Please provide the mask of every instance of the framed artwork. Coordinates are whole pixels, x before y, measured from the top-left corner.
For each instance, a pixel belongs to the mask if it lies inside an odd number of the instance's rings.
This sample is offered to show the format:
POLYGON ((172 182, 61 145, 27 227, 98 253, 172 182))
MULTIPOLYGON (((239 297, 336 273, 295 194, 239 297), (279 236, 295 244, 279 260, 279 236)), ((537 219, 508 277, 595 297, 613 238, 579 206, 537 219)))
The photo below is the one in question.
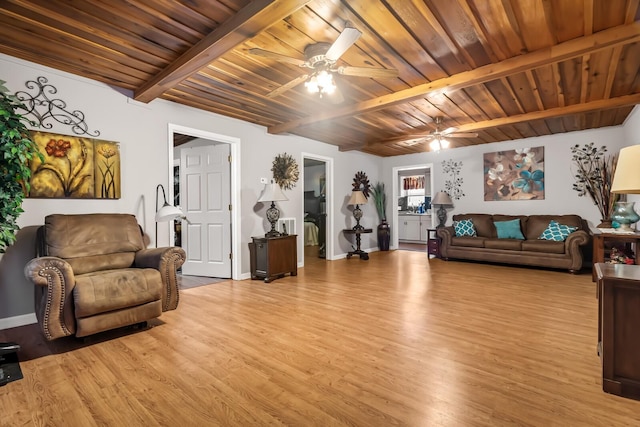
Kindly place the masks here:
POLYGON ((534 147, 488 153, 483 154, 484 172, 484 201, 517 200, 544 200, 544 147, 534 147))
POLYGON ((117 142, 107 141, 84 137, 64 135, 44 132, 31 132, 32 138, 45 158, 43 163, 36 157, 30 164, 32 175, 30 181, 30 191, 28 197, 38 198, 120 199, 121 194, 120 161, 119 146, 117 142))

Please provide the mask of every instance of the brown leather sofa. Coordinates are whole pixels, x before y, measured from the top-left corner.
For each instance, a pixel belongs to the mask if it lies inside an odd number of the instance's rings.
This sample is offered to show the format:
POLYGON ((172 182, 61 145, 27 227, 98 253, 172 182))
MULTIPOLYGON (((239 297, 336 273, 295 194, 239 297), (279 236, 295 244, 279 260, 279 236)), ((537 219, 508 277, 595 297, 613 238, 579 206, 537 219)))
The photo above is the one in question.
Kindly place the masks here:
POLYGON ((568 269, 572 273, 579 272, 583 264, 583 252, 590 254, 588 247, 591 241, 591 235, 587 222, 577 215, 538 215, 522 216, 479 214, 458 214, 453 216, 453 222, 471 218, 477 233, 476 237, 463 236, 457 237, 453 226, 439 228, 437 234, 440 239, 440 254, 443 259, 461 259, 564 269, 568 269), (579 227, 576 231, 569 234, 565 241, 559 241, 539 240, 540 236, 552 220, 568 226, 579 227), (498 238, 494 221, 510 221, 518 218, 524 239, 498 238))
POLYGON ((163 311, 176 309, 179 299, 176 270, 184 263, 185 253, 182 248, 174 247, 145 249, 141 228, 132 214, 97 214, 63 215, 57 214, 46 216, 44 225, 38 229, 38 256, 27 263, 24 275, 36 285, 35 294, 36 315, 45 337, 49 340, 71 335, 81 337, 116 328, 141 323, 161 315, 163 311))

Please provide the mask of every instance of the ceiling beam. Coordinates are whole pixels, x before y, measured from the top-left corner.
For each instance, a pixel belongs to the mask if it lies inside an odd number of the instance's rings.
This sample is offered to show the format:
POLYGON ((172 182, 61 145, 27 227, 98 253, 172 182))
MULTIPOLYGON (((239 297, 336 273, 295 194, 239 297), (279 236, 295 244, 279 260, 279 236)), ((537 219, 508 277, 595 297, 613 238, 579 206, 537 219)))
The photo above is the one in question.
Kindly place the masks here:
POLYGON ((253 0, 231 18, 223 23, 170 64, 150 80, 146 82, 135 91, 134 99, 143 102, 150 102, 238 45, 253 37, 307 4, 311 0, 289 0, 285 1, 265 0, 253 0))
MULTIPOLYGON (((526 113, 501 118, 469 123, 464 125, 456 126, 456 133, 469 132, 475 132, 486 129, 532 121, 559 117, 601 110, 605 110, 630 106, 640 104, 640 93, 628 95, 608 99, 604 99, 585 103, 553 108, 545 110, 526 113)), ((377 141, 362 145, 341 147, 341 150, 347 150, 360 149, 365 145, 370 146, 380 144, 393 144, 428 136, 430 134, 426 133, 421 135, 410 135, 393 138, 381 141, 377 141)))
POLYGON ((437 93, 445 93, 484 83, 511 75, 617 46, 640 41, 640 22, 635 22, 631 24, 619 26, 598 32, 591 35, 575 39, 529 53, 507 59, 495 64, 490 64, 444 78, 352 105, 339 108, 269 127, 268 132, 272 134, 280 134, 296 128, 323 121, 361 114, 416 100, 437 93))

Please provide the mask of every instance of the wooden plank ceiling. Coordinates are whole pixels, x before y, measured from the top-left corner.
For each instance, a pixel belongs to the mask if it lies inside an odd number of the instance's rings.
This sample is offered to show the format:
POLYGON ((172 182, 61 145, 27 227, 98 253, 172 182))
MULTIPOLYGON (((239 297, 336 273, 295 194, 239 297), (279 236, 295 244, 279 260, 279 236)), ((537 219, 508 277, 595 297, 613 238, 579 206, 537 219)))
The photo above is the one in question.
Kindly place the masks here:
POLYGON ((345 150, 359 150, 385 157, 429 150, 427 143, 415 137, 436 130, 435 117, 444 117, 442 128, 457 127, 459 132, 477 132, 478 137, 451 139, 452 147, 464 146, 622 124, 640 97, 640 0, 254 0, 3 0, 0 4, 0 52, 130 90, 134 98, 145 103, 160 98, 266 126, 270 133, 291 133, 334 144, 345 150), (348 24, 363 34, 340 58, 337 65, 398 69, 398 77, 378 78, 335 75, 344 102, 336 105, 307 92, 301 83, 275 97, 267 94, 306 73, 298 65, 248 53, 248 49, 257 48, 304 60, 304 47, 315 42, 334 42, 348 24))

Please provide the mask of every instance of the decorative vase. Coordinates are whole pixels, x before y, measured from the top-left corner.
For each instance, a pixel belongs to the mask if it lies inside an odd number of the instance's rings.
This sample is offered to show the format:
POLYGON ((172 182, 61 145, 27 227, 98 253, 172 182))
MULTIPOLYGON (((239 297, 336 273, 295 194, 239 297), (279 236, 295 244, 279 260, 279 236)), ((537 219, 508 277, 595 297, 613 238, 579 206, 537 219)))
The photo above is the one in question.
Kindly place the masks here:
POLYGON ((634 208, 635 202, 616 202, 614 206, 614 210, 611 216, 612 220, 617 222, 621 225, 620 229, 630 231, 631 229, 630 225, 640 220, 640 216, 636 213, 634 208))
POLYGON ((378 244, 380 251, 388 251, 390 243, 390 225, 384 220, 378 225, 377 232, 378 244))
POLYGON ((601 223, 597 225, 597 228, 611 228, 613 227, 612 220, 608 219, 601 219, 601 223))

